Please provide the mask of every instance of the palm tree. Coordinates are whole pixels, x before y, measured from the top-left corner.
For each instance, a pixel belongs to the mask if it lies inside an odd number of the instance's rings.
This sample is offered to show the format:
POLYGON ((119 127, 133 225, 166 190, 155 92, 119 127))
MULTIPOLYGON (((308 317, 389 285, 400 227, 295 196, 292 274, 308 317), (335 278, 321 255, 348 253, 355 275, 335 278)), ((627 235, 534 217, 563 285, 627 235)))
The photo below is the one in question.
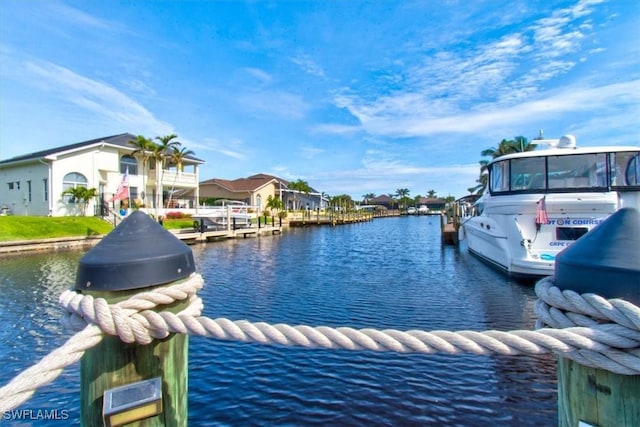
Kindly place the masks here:
POLYGON ((394 206, 397 202, 396 198, 395 200, 396 195, 391 193, 389 193, 388 196, 391 200, 390 199, 391 208, 393 209, 394 206))
MULTIPOLYGON (((490 156, 493 160, 494 159, 503 155, 519 152, 531 151, 535 149, 536 144, 530 141, 525 137, 521 136, 517 136, 512 140, 508 140, 504 139, 499 143, 497 147, 492 147, 484 150, 480 153, 484 157, 490 156)), ((473 188, 477 191, 479 195, 484 193, 488 184, 488 168, 489 160, 484 159, 480 161, 480 175, 477 181, 478 185, 473 188)))
POLYGON ((400 198, 404 197, 408 197, 408 196, 411 191, 405 188, 400 188, 402 189, 397 189, 395 195, 400 198))
POLYGON ((427 197, 432 198, 436 198, 436 191, 432 189, 428 191, 427 197))
POLYGON ((341 208, 340 210, 343 211, 351 211, 354 205, 354 203, 350 195, 344 194, 340 195, 337 195, 332 198, 332 203, 337 206, 341 208))
POLYGON ((271 210, 272 211, 276 210, 280 211, 282 210, 284 206, 283 202, 280 198, 269 195, 267 199, 265 207, 271 210))
POLYGON ((496 158, 506 154, 509 154, 517 152, 532 151, 536 145, 532 143, 526 138, 522 136, 517 136, 512 140, 508 140, 504 139, 499 143, 497 147, 492 147, 484 150, 480 153, 484 157, 491 156, 492 158, 496 158))
POLYGON ((526 137, 522 136, 516 136, 513 141, 513 147, 516 151, 517 152, 525 152, 532 151, 536 148, 536 144, 533 142, 529 141, 526 137))
POLYGON ((399 206, 400 208, 404 207, 405 208, 407 207, 408 201, 407 200, 410 192, 411 191, 405 188, 401 188, 396 190, 396 194, 395 194, 398 198, 399 206), (399 205, 402 204, 402 206, 399 205))
POLYGON ((195 152, 191 150, 184 147, 177 148, 176 146, 172 147, 173 150, 169 157, 170 163, 176 165, 178 171, 181 172, 183 168, 183 162, 186 157, 195 155, 195 152))
POLYGON ((363 198, 364 204, 367 205, 369 204, 369 200, 372 199, 376 197, 374 193, 367 193, 362 196, 363 198))
POLYGON ((301 179, 295 181, 288 184, 288 188, 293 191, 293 207, 295 211, 296 206, 297 192, 304 193, 308 195, 310 193, 311 189, 307 182, 301 179))
POLYGON ((74 203, 79 203, 81 208, 82 215, 86 217, 86 210, 88 206, 88 202, 93 198, 98 197, 98 192, 96 188, 89 188, 80 186, 69 188, 63 191, 62 195, 71 195, 69 202, 74 203))
POLYGON ((154 148, 154 154, 156 154, 156 160, 160 160, 161 162, 162 169, 164 169, 170 159, 174 149, 181 147, 182 143, 173 140, 178 137, 176 134, 170 134, 168 135, 155 137, 159 141, 154 148))
POLYGON ((146 167, 147 161, 152 155, 152 153, 156 144, 150 139, 146 138, 139 134, 135 140, 130 140, 128 143, 136 149, 132 153, 133 156, 140 155, 142 162, 142 184, 143 190, 142 195, 143 203, 146 197, 146 185, 147 169, 146 167))
POLYGON ((155 159, 156 165, 156 198, 155 203, 156 209, 162 205, 161 201, 163 185, 162 184, 163 172, 168 158, 173 149, 178 147, 182 144, 177 141, 172 141, 178 136, 175 134, 170 134, 168 135, 155 137, 160 143, 154 145, 151 157, 155 159))
POLYGON ((169 156, 169 164, 175 164, 177 169, 177 173, 172 186, 166 206, 166 207, 170 207, 171 200, 175 186, 175 183, 177 179, 179 174, 181 174, 183 167, 183 162, 186 157, 195 154, 193 151, 183 147, 178 148, 177 146, 172 146, 172 152, 169 156))
POLYGON ((492 158, 496 158, 506 154, 509 154, 515 152, 514 143, 515 142, 504 139, 495 147, 491 147, 482 151, 481 156, 485 157, 489 156, 492 158))

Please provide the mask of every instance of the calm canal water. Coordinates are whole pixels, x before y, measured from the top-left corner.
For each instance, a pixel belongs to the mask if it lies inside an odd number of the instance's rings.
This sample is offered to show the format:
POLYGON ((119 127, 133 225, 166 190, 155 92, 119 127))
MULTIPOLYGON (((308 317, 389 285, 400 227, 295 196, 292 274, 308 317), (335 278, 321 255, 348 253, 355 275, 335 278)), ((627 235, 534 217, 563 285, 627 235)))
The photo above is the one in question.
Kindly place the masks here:
MULTIPOLYGON (((441 247, 438 217, 398 217, 345 226, 291 229, 279 236, 235 240, 192 246, 198 271, 204 276, 204 315, 273 323, 426 330, 534 329, 534 288, 511 280, 485 266, 461 248, 441 247)), ((299 349, 227 342, 195 337, 190 339, 189 424, 195 426, 418 426, 433 425, 462 426, 509 425, 528 426, 555 425, 557 418, 555 357, 551 356, 491 357, 405 354, 299 349)), ((0 331, 0 385, 6 382, 61 344, 71 335, 59 326, 58 295, 74 284, 77 264, 82 251, 0 257, 0 320, 5 327, 0 331)), ((55 382, 37 392, 21 409, 67 409, 73 424, 79 425, 79 366, 69 367, 55 382)), ((20 425, 59 425, 61 421, 38 422, 20 425)))

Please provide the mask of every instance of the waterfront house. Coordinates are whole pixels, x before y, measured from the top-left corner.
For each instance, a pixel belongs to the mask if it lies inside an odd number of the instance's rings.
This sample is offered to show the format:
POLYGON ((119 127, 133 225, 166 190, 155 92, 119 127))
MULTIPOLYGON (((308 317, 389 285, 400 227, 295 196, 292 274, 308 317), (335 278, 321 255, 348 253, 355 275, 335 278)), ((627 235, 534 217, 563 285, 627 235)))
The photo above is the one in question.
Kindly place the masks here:
POLYGON ((289 188, 289 181, 267 174, 258 174, 247 177, 231 180, 219 179, 215 178, 200 182, 199 192, 201 200, 214 200, 223 199, 241 201, 251 206, 257 207, 259 211, 265 210, 269 196, 283 200, 284 208, 290 210, 307 209, 311 210, 324 209, 328 206, 328 199, 323 194, 312 188, 308 193, 297 191, 289 188))
POLYGON ((144 166, 140 154, 134 154, 135 148, 128 143, 137 137, 129 133, 116 135, 85 141, 10 158, 0 161, 0 214, 52 216, 81 215, 83 211, 79 203, 69 195, 62 195, 66 189, 80 186, 97 190, 99 196, 89 202, 85 211, 87 215, 107 215, 110 210, 118 210, 130 203, 160 212, 181 203, 187 207, 196 207, 199 201, 198 186, 199 166, 205 162, 192 156, 185 156, 179 169, 176 165, 168 164, 163 167, 162 173, 156 175, 156 161, 147 161, 144 166), (129 199, 125 201, 108 202, 127 174, 129 199), (181 199, 171 197, 179 193, 181 199), (155 197, 159 190, 161 197, 155 197))
POLYGON ((430 212, 436 212, 444 210, 447 202, 443 199, 430 197, 422 197, 416 202, 420 205, 423 205, 427 207, 430 212))
POLYGON ((398 202, 390 196, 386 195, 380 195, 368 200, 368 204, 371 205, 382 206, 388 209, 394 210, 398 208, 398 202))

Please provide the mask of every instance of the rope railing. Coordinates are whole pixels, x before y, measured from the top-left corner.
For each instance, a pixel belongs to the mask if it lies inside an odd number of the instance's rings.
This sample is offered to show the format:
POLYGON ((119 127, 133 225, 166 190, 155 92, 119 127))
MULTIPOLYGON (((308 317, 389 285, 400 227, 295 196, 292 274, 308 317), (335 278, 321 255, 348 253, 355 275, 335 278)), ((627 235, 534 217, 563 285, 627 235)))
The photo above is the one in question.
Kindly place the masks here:
POLYGON ((201 315, 203 304, 197 293, 203 286, 203 278, 198 274, 193 274, 188 278, 168 286, 137 294, 126 300, 110 305, 103 299, 68 291, 61 295, 60 302, 65 311, 63 323, 66 327, 80 331, 63 345, 17 376, 0 390, 0 412, 11 410, 28 400, 37 389, 53 381, 65 367, 77 362, 87 350, 99 343, 105 334, 119 337, 123 342, 146 344, 174 333, 208 337, 217 339, 275 345, 315 348, 399 352, 490 355, 536 355, 552 353, 590 367, 602 369, 622 375, 640 375, 640 308, 624 300, 618 299, 608 300, 593 294, 580 294, 555 287, 553 277, 544 278, 537 283, 535 288, 538 299, 534 308, 538 319, 535 331, 523 330, 507 331, 442 331, 354 329, 349 327, 339 327, 275 324, 242 320, 233 321, 225 318, 211 319, 201 315), (188 308, 176 314, 157 309, 180 301, 189 301, 188 308))

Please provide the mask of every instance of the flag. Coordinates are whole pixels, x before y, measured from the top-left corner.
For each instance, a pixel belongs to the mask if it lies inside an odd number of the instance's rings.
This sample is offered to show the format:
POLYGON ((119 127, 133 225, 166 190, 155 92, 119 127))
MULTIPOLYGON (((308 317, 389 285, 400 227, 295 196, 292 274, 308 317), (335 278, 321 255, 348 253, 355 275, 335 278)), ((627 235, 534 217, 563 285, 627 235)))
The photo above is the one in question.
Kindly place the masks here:
POLYGON ((545 196, 543 196, 537 203, 537 210, 535 219, 535 223, 538 230, 539 230, 541 225, 549 223, 549 219, 547 214, 545 196))
POLYGON ((128 171, 128 167, 127 167, 120 183, 117 188, 115 193, 112 198, 107 201, 112 202, 114 201, 128 199, 129 197, 128 171))

